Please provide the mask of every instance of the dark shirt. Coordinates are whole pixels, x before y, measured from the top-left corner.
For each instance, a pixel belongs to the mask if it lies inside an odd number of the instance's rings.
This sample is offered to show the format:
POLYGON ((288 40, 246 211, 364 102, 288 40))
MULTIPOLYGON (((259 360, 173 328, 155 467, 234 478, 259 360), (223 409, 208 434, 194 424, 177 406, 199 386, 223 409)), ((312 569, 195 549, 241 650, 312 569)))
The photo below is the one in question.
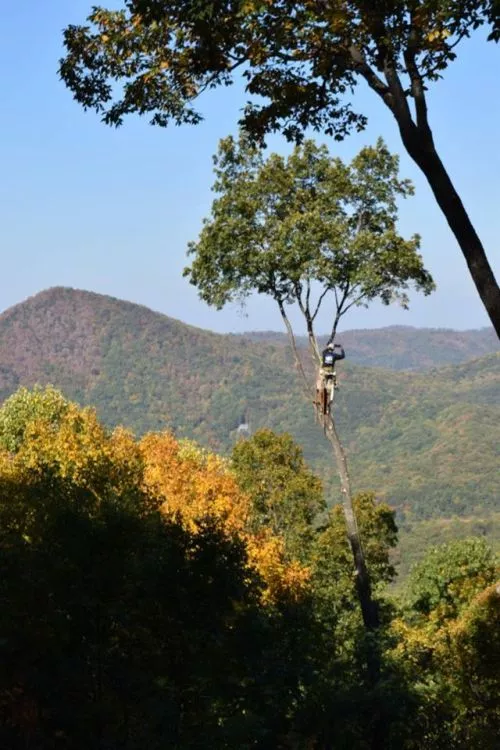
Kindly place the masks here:
POLYGON ((323 365, 328 367, 329 366, 334 366, 335 362, 341 360, 345 358, 345 352, 342 346, 334 349, 327 348, 329 349, 324 350, 322 357, 323 365))

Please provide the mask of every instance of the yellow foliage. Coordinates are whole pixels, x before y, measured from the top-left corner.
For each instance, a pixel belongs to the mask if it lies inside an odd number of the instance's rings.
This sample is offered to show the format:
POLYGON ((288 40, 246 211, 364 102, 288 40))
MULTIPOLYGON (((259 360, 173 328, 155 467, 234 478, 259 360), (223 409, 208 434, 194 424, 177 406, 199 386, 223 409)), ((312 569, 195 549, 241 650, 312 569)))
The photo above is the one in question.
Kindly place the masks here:
POLYGON ((196 530, 198 520, 207 515, 214 517, 221 522, 229 534, 237 534, 244 540, 250 564, 257 569, 266 584, 263 600, 270 601, 284 597, 297 599, 305 592, 309 578, 309 570, 295 561, 287 562, 284 541, 266 529, 252 535, 247 529, 251 507, 251 499, 239 487, 225 460, 218 456, 202 450, 195 444, 188 441, 178 441, 169 433, 145 435, 140 444, 144 465, 144 488, 150 493, 163 499, 162 508, 164 512, 178 515, 191 530, 196 530))
POLYGON ((162 498, 163 511, 175 514, 179 513, 184 521, 190 528, 195 529, 197 520, 207 515, 214 517, 222 522, 229 532, 241 532, 245 528, 249 511, 249 499, 240 491, 234 478, 228 471, 223 460, 215 455, 196 451, 188 444, 179 443, 170 433, 146 435, 139 444, 144 462, 144 486, 147 491, 162 498))
POLYGON ((497 582, 471 598, 470 604, 456 617, 447 619, 442 617, 437 608, 428 617, 420 619, 418 623, 410 625, 400 618, 394 620, 390 626, 397 643, 393 655, 403 663, 417 669, 432 656, 432 664, 441 669, 455 671, 461 668, 465 673, 473 669, 474 663, 480 657, 481 643, 487 644, 490 658, 496 663, 500 656, 500 582, 497 582))
POLYGON ((123 492, 127 486, 137 486, 142 473, 141 456, 132 434, 120 427, 110 436, 99 422, 93 409, 80 409, 76 404, 70 404, 66 413, 60 420, 57 426, 45 420, 35 420, 27 426, 24 440, 18 452, 8 458, 9 474, 23 477, 23 481, 38 481, 50 472, 79 486, 97 493, 106 485, 117 492, 123 492))
POLYGON ((140 492, 150 498, 152 505, 179 518, 191 530, 196 532, 200 521, 208 516, 217 520, 229 536, 237 535, 245 544, 250 565, 259 572, 265 584, 263 599, 268 602, 281 597, 297 598, 304 592, 309 576, 308 570, 296 562, 287 562, 283 539, 273 535, 269 529, 261 530, 257 537, 249 532, 250 497, 241 490, 225 459, 204 450, 191 441, 177 441, 170 433, 150 434, 137 442, 130 432, 120 427, 110 434, 99 422, 94 410, 69 403, 67 410, 56 423, 43 419, 34 420, 27 425, 23 441, 16 453, 0 450, 0 480, 18 488, 42 483, 55 477, 90 491, 99 500, 114 493, 122 494, 128 490, 140 492))
POLYGON ((284 598, 297 601, 307 592, 310 578, 310 570, 297 561, 287 562, 285 558, 285 547, 283 539, 272 534, 267 530, 256 535, 246 534, 247 551, 250 563, 257 569, 267 585, 263 597, 264 601, 273 601, 284 598))

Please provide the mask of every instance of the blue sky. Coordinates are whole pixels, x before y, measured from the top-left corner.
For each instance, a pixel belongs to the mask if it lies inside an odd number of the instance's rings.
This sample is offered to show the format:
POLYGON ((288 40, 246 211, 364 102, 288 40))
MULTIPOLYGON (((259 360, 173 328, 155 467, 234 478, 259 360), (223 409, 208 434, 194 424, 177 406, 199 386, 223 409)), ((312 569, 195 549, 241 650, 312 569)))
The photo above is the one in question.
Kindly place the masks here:
MULTIPOLYGON (((245 316, 234 306, 217 313, 198 300, 195 289, 182 277, 187 242, 195 238, 211 204, 212 160, 219 138, 234 131, 245 94, 240 86, 206 95, 200 105, 207 120, 200 126, 159 130, 138 119, 130 119, 121 130, 108 129, 93 113, 84 113, 58 79, 57 70, 61 49, 61 31, 66 24, 82 22, 90 9, 91 0, 24 0, 3 0, 2 9, 0 140, 0 244, 2 256, 2 281, 0 285, 0 311, 48 287, 60 285, 86 289, 141 303, 191 324, 218 331, 282 328, 272 302, 260 298, 249 301, 245 316)), ((430 93, 430 115, 437 146, 484 243, 498 277, 500 273, 499 133, 500 111, 500 49, 478 34, 459 48, 458 59, 430 93)), ((452 234, 435 204, 425 180, 403 152, 394 122, 372 93, 359 88, 354 102, 369 116, 369 129, 339 145, 331 143, 331 152, 350 159, 362 146, 382 135, 391 149, 401 155, 401 173, 413 179, 418 193, 401 207, 401 229, 407 233, 419 232, 423 237, 422 254, 438 285, 438 291, 429 298, 414 298, 409 312, 378 307, 353 312, 343 326, 367 328, 393 324, 440 327, 471 328, 489 324, 452 234)), ((274 150, 286 150, 288 146, 276 137, 270 144, 274 150)))

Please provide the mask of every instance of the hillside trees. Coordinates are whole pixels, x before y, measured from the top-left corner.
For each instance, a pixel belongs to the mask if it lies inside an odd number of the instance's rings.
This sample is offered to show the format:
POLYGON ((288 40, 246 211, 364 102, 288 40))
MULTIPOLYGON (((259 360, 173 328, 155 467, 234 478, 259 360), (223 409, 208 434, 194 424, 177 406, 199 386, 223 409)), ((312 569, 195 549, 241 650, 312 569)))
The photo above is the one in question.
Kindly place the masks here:
MULTIPOLYGON (((338 322, 354 305, 367 305, 374 299, 408 305, 406 291, 411 284, 428 295, 433 289, 433 282, 418 253, 419 236, 404 239, 397 231, 397 198, 412 194, 412 184, 399 178, 397 157, 390 154, 382 141, 361 151, 349 165, 331 158, 326 148, 307 141, 286 158, 272 153, 268 158, 242 134, 237 142, 231 137, 222 140, 215 161, 215 197, 210 218, 205 221, 198 242, 190 244, 189 253, 195 257, 186 272, 205 301, 219 308, 231 300, 243 300, 253 291, 270 296, 276 302, 286 327, 307 398, 313 400, 313 386, 300 358, 287 308, 295 303, 303 317, 315 370, 320 366, 320 354, 314 324, 321 309, 328 305, 333 311, 331 318, 331 341, 335 339, 338 322)), ((351 486, 346 457, 331 414, 318 417, 332 447, 340 479, 347 532, 354 558, 359 599, 367 628, 377 627, 378 620, 353 507, 351 486)))
POLYGON ((421 706, 415 717, 417 733, 419 723, 424 730, 418 747, 431 750, 442 747, 467 748, 479 746, 493 750, 497 746, 500 727, 500 712, 498 702, 500 683, 498 665, 500 661, 500 565, 490 549, 480 537, 454 541, 430 550, 412 571, 403 596, 404 607, 391 626, 398 639, 392 656, 410 676, 421 699, 421 706))
POLYGON ((321 482, 306 465, 301 449, 288 434, 277 435, 268 429, 261 429, 248 439, 239 441, 234 447, 231 456, 231 465, 240 486, 251 497, 250 523, 256 530, 263 527, 271 528, 275 534, 283 537, 287 551, 294 559, 309 559, 314 533, 313 522, 325 508, 325 504, 321 482))
POLYGON ((3 654, 0 681, 0 739, 3 747, 40 749, 50 747, 164 747, 166 743, 184 749, 209 743, 221 748, 275 746, 290 729, 294 708, 308 679, 308 643, 304 635, 314 627, 308 612, 308 570, 284 556, 284 542, 268 528, 255 535, 246 527, 248 500, 222 461, 188 443, 178 444, 169 434, 147 436, 139 443, 121 427, 109 434, 98 422, 92 409, 82 409, 49 388, 22 392, 0 408, 0 423, 9 415, 14 437, 24 417, 24 430, 13 451, 0 446, 0 600, 0 648, 3 654), (55 401, 64 408, 56 421, 50 408, 55 401), (19 405, 19 419, 15 419, 14 403, 19 405))
MULTIPOLYGON (((385 750, 431 750, 478 747, 494 750, 498 731, 498 661, 500 657, 498 563, 482 540, 469 540, 434 550, 414 571, 401 605, 385 598, 382 609, 383 632, 377 637, 382 675, 374 690, 364 666, 374 635, 366 630, 358 607, 344 517, 338 505, 311 542, 306 535, 308 565, 290 566, 290 549, 275 532, 268 504, 276 505, 282 473, 305 480, 307 472, 296 446, 285 437, 264 433, 241 459, 237 471, 227 461, 166 433, 150 435, 137 442, 123 427, 108 433, 91 411, 59 397, 66 410, 56 421, 40 407, 46 394, 49 407, 56 393, 51 389, 22 393, 18 401, 26 413, 37 412, 12 451, 0 445, 0 656, 0 745, 14 749, 125 747, 131 750, 214 746, 223 750, 275 747, 285 750, 374 747, 374 733, 385 750), (259 479, 270 478, 270 493, 251 498, 259 483, 242 492, 247 470, 267 447, 279 466, 263 465, 259 479), (274 538, 281 557, 265 551, 274 538), (263 507, 256 529, 253 514, 263 507)), ((396 538, 393 511, 366 492, 354 500, 374 587, 379 591, 394 575, 389 554, 396 538)), ((299 482, 298 502, 303 500, 303 483, 299 482)), ((5 407, 12 417, 14 399, 5 407)))
POLYGON ((500 39, 500 14, 498 0, 400 0, 388 2, 304 0, 300 1, 179 3, 168 0, 128 0, 122 10, 93 9, 86 26, 68 26, 64 36, 67 54, 60 67, 61 77, 81 104, 102 114, 104 122, 118 126, 129 113, 149 114, 154 125, 166 126, 169 122, 197 124, 203 117, 193 104, 198 96, 209 89, 230 85, 240 73, 244 78, 249 99, 240 122, 255 143, 269 133, 278 130, 297 141, 311 128, 338 139, 365 125, 366 116, 352 108, 349 96, 359 81, 364 81, 393 115, 406 151, 422 171, 460 247, 479 294, 496 331, 500 336, 500 291, 481 242, 435 146, 427 105, 427 91, 456 57, 456 46, 483 24, 491 25, 490 40, 500 39))

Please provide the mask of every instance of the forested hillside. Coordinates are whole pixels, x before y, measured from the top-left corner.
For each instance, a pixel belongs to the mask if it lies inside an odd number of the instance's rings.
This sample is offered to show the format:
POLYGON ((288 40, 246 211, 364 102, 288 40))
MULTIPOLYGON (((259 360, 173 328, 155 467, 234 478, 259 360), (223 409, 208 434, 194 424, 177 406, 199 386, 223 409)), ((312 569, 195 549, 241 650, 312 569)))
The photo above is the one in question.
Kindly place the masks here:
POLYGON ((363 624, 342 511, 336 505, 317 528, 313 520, 324 507, 321 484, 305 463, 300 449, 291 438, 263 430, 234 447, 230 462, 166 432, 135 439, 126 429, 104 430, 92 409, 81 408, 50 387, 19 390, 0 407, 0 640, 3 660, 0 675, 0 747, 17 750, 124 748, 135 750, 213 748, 224 750, 332 748, 402 750, 449 748, 496 750, 499 610, 498 560, 484 539, 472 538, 432 549, 411 573, 398 596, 388 589, 396 573, 390 555, 398 543, 393 510, 369 493, 356 497, 355 506, 377 607, 383 615, 383 629, 367 632, 363 624), (376 652, 382 678, 373 684, 371 665, 376 652))
MULTIPOLYGON (((287 350, 283 345, 218 335, 189 326, 137 305, 87 292, 58 288, 41 293, 0 316, 0 396, 3 400, 21 384, 52 383, 83 404, 94 404, 107 425, 126 424, 139 434, 168 427, 181 437, 191 437, 220 452, 228 451, 238 436, 238 426, 248 422, 251 432, 264 425, 276 431, 289 431, 304 448, 305 456, 324 478, 328 477, 329 501, 336 500, 329 450, 299 389, 287 350)), ((355 489, 373 489, 398 508, 400 519, 406 521, 458 515, 469 516, 473 509, 482 517, 493 512, 498 502, 497 475, 500 439, 500 355, 492 354, 455 366, 405 373, 350 364, 355 352, 361 359, 362 345, 349 349, 349 361, 342 363, 336 411, 339 427, 348 449, 355 489)), ((392 335, 394 350, 408 351, 409 330, 396 328, 370 333, 387 353, 392 335)), ((455 350, 474 352, 473 334, 446 333, 455 350)), ((429 349, 449 359, 451 349, 432 345, 429 349)), ((478 331, 479 348, 487 348, 488 335, 478 331)), ((415 351, 429 334, 416 332, 415 351)), ((363 340, 360 331, 342 336, 347 346, 349 336, 363 340)))

